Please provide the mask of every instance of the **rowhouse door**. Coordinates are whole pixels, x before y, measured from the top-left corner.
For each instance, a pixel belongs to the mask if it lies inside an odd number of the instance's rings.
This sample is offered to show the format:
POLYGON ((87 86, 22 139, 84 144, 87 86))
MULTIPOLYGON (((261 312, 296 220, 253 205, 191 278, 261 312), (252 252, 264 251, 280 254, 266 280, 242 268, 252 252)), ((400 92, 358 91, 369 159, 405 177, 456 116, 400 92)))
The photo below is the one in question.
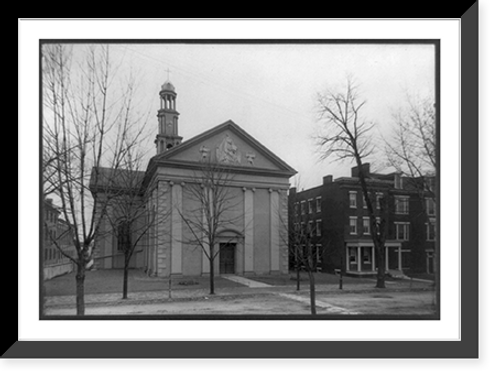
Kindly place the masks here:
POLYGON ((236 243, 227 243, 225 244, 220 244, 220 274, 235 274, 235 253, 236 243))
POLYGON ((433 274, 434 272, 434 257, 433 252, 428 252, 427 255, 427 271, 429 274, 433 274))

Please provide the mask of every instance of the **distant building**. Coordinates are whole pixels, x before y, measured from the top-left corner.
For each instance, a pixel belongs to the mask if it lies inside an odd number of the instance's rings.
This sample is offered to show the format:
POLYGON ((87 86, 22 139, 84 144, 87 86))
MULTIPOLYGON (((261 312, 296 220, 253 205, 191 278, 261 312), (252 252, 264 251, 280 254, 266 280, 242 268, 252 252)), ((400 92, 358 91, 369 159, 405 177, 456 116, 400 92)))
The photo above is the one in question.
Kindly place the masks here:
POLYGON ((63 254, 75 257, 75 248, 72 239, 72 228, 64 220, 60 218, 60 212, 57 207, 53 204, 52 200, 45 198, 43 205, 43 224, 42 228, 43 234, 43 249, 42 260, 44 281, 60 275, 73 271, 73 265, 70 259, 63 254))
MULTIPOLYGON (((179 135, 179 114, 176 108, 177 94, 171 82, 162 85, 160 92, 160 108, 158 112, 158 132, 154 141, 156 145, 156 155, 151 158, 146 171, 137 173, 141 202, 148 211, 148 220, 153 220, 154 224, 143 237, 140 246, 131 262, 131 267, 144 268, 151 276, 197 276, 210 274, 209 261, 203 252, 203 245, 195 243, 197 238, 204 239, 199 231, 191 230, 186 222, 186 218, 204 219, 202 212, 195 213, 198 200, 193 198, 192 187, 201 186, 199 181, 208 161, 214 163, 232 176, 226 187, 230 194, 231 207, 227 207, 222 218, 232 221, 217 235, 217 256, 214 263, 215 275, 231 273, 244 275, 265 274, 280 274, 288 272, 288 251, 286 241, 283 237, 287 222, 287 195, 289 188, 289 178, 297 172, 231 120, 209 129, 186 141, 179 135)), ((112 234, 113 221, 105 219, 100 227, 94 249, 95 267, 100 268, 123 268, 123 253, 120 247, 129 240, 127 228, 112 234)), ((95 180, 90 184, 99 207, 104 207, 105 196, 102 178, 95 180)), ((118 172, 104 168, 99 168, 101 174, 105 172, 115 177, 118 172)), ((111 202, 105 215, 113 215, 111 202)))
MULTIPOLYGON (((323 177, 323 185, 298 192, 295 188, 290 189, 289 210, 295 213, 295 223, 299 222, 304 226, 314 226, 316 231, 311 243, 318 252, 320 267, 323 271, 330 272, 341 270, 346 274, 363 275, 375 274, 378 267, 373 243, 370 232, 370 220, 359 181, 357 167, 353 167, 350 177, 343 177, 333 180, 331 175, 323 177)), ((370 194, 379 222, 384 218, 386 230, 385 259, 386 271, 393 274, 411 273, 434 273, 434 254, 436 238, 436 207, 434 199, 429 192, 418 191, 413 179, 403 177, 398 173, 387 174, 371 173, 369 163, 362 166, 369 186, 370 194)), ((434 181, 434 178, 418 180, 434 181)))

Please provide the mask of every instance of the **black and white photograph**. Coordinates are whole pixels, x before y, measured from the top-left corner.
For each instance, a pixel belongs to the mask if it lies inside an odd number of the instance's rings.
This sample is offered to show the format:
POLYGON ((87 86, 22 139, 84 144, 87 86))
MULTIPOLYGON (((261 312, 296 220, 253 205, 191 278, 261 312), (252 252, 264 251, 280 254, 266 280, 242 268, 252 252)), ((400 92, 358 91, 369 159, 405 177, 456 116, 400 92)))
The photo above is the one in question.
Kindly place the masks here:
POLYGON ((43 40, 39 43, 40 97, 40 306, 39 319, 335 319, 440 320, 440 41, 435 39, 319 40, 43 40))
POLYGON ((453 350, 429 348, 428 342, 470 343, 467 327, 475 323, 465 311, 474 311, 477 250, 474 229, 475 196, 462 186, 475 181, 474 159, 478 121, 461 122, 469 108, 473 119, 473 93, 460 83, 474 84, 474 68, 461 61, 476 54, 461 46, 468 40, 461 18, 443 20, 27 20, 20 25, 20 177, 19 340, 35 344, 36 356, 79 356, 66 343, 83 343, 84 356, 97 356, 96 342, 105 357, 245 357, 245 346, 257 357, 404 357, 416 354, 403 343, 418 341, 421 355, 453 356, 453 350))

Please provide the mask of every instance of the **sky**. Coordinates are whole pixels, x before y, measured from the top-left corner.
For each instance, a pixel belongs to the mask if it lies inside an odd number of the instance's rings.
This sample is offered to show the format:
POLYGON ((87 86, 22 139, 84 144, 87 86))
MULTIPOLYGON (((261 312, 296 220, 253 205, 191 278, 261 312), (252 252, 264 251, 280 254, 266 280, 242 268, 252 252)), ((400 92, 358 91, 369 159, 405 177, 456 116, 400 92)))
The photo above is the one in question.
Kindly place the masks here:
MULTIPOLYGON (((352 162, 329 159, 321 161, 313 137, 319 125, 315 109, 317 93, 345 84, 347 76, 351 76, 358 86, 361 99, 366 101, 364 117, 376 123, 374 142, 382 135, 387 136, 391 129, 391 114, 404 104, 407 96, 434 96, 435 72, 434 46, 430 44, 406 44, 268 43, 240 43, 230 44, 206 42, 202 43, 166 43, 110 44, 112 59, 119 64, 122 76, 132 72, 139 80, 137 98, 139 111, 149 112, 148 128, 151 137, 145 148, 149 158, 155 154, 154 141, 157 129, 156 112, 160 106, 159 91, 162 84, 168 80, 175 86, 177 94, 177 109, 179 113, 179 134, 186 140, 228 120, 233 121, 295 169, 299 173, 289 181, 293 187, 310 188, 321 184, 323 176, 330 174, 334 177, 349 176, 352 162)), ((372 167, 383 170, 384 158, 373 156, 372 167)), ((73 47, 77 50, 85 46, 80 44, 73 47)))

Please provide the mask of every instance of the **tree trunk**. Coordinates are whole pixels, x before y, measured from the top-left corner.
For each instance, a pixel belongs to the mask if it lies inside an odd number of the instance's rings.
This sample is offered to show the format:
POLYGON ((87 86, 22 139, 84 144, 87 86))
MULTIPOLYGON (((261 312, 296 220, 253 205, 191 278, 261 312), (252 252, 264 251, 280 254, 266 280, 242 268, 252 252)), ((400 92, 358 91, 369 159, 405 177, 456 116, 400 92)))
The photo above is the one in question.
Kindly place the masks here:
POLYGON ((210 263, 210 294, 215 294, 214 289, 214 259, 212 256, 209 261, 210 263))
POLYGON ((300 266, 297 261, 296 266, 296 290, 299 291, 300 291, 300 266))
POLYGON ((125 299, 129 298, 128 297, 128 262, 126 261, 125 263, 123 277, 123 294, 122 298, 125 299))
MULTIPOLYGON (((363 164, 359 155, 356 153, 356 159, 359 176, 359 181, 370 218, 370 223, 371 227, 370 232, 375 251, 375 255, 377 258, 378 264, 376 288, 385 288, 385 232, 382 227, 378 228, 372 202, 369 196, 368 187, 363 169, 363 164)), ((382 204, 385 202, 381 202, 381 208, 380 214, 383 219, 385 206, 382 204)))
POLYGON ((84 287, 85 273, 85 264, 80 262, 77 266, 76 283, 76 293, 77 315, 82 317, 85 313, 84 287))
POLYGON ((310 303, 311 313, 312 315, 316 315, 315 293, 315 280, 314 273, 310 270, 308 273, 309 277, 310 287, 310 303))
POLYGON ((343 275, 345 270, 344 266, 344 262, 343 255, 342 253, 340 257, 340 262, 339 285, 339 289, 342 290, 343 288, 343 275))
POLYGON ((378 263, 377 276, 376 288, 385 288, 385 269, 386 265, 385 262, 385 254, 384 249, 381 249, 378 245, 375 247, 376 251, 376 255, 378 263))
POLYGON ((132 256, 133 251, 126 251, 125 254, 124 266, 123 281, 123 291, 122 298, 127 300, 128 296, 128 276, 129 266, 130 260, 132 256))

